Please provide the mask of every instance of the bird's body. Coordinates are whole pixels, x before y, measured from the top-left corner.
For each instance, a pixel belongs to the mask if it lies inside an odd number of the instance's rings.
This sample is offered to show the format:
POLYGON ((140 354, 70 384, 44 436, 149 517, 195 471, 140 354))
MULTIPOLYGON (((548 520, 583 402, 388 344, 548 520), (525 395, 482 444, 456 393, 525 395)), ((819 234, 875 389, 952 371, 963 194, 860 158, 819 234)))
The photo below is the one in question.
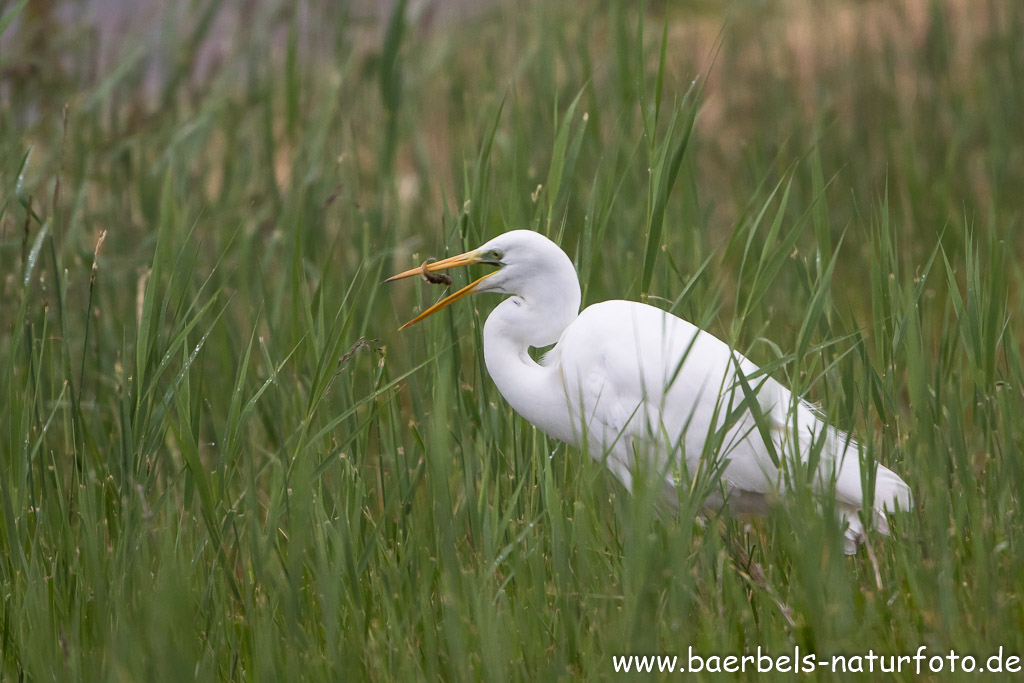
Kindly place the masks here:
MULTIPOLYGON (((822 421, 816 411, 719 339, 670 313, 641 303, 615 300, 595 304, 579 312, 580 288, 573 264, 559 247, 538 233, 521 230, 503 234, 469 254, 438 262, 439 269, 469 262, 491 263, 500 267, 422 314, 413 323, 469 293, 487 290, 511 295, 488 316, 483 333, 485 364, 496 386, 515 411, 552 437, 566 442, 603 461, 628 489, 632 487, 637 457, 664 478, 669 491, 682 472, 693 473, 710 458, 722 463, 720 492, 707 498, 704 506, 715 509, 725 503, 730 511, 760 513, 790 485, 777 463, 795 459, 805 463, 814 452, 819 464, 813 480, 818 489, 834 490, 839 509, 847 522, 847 552, 853 552, 864 531, 857 514, 864 504, 858 444, 822 421), (532 358, 528 349, 554 345, 539 363, 532 358)), ((886 532, 884 510, 910 507, 910 489, 894 472, 878 465, 873 500, 877 528, 886 532)))

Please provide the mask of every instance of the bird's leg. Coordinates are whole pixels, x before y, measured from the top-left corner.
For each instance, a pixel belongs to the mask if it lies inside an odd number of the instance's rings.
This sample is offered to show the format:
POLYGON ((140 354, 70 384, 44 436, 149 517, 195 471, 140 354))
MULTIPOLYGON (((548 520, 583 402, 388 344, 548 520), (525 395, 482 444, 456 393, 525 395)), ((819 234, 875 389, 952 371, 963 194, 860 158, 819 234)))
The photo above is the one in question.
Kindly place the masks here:
POLYGON ((876 586, 880 592, 883 588, 882 581, 877 560, 869 540, 865 540, 864 545, 867 551, 868 557, 873 569, 876 586))

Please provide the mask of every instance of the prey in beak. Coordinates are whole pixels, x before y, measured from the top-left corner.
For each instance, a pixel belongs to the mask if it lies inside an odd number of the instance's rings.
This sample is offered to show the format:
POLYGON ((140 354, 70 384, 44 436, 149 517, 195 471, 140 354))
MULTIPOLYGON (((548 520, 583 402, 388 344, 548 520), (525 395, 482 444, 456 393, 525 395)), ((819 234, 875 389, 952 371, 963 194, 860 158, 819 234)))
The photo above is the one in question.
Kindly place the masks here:
MULTIPOLYGON (((494 265, 502 265, 492 258, 493 254, 478 250, 469 252, 438 261, 425 263, 421 266, 399 273, 388 278, 383 282, 389 282, 419 275, 429 279, 429 273, 434 273, 458 266, 465 266, 484 263, 494 265)), ((485 275, 439 301, 399 328, 401 330, 417 323, 474 292, 483 280, 498 271, 494 271, 485 275)))

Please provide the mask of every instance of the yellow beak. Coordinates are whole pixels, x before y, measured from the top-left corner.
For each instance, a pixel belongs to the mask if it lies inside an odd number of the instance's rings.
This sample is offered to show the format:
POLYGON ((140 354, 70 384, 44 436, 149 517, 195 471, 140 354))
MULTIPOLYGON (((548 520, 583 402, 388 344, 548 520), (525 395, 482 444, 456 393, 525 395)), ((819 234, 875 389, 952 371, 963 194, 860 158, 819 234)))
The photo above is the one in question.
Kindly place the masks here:
MULTIPOLYGON (((435 272, 458 266, 464 266, 483 262, 476 251, 472 251, 442 260, 430 263, 423 267, 414 268, 389 277, 383 282, 389 282, 422 274, 424 270, 428 272, 435 272)), ((493 275, 496 271, 487 274, 439 301, 399 328, 401 330, 417 323, 472 293, 483 280, 493 275)))

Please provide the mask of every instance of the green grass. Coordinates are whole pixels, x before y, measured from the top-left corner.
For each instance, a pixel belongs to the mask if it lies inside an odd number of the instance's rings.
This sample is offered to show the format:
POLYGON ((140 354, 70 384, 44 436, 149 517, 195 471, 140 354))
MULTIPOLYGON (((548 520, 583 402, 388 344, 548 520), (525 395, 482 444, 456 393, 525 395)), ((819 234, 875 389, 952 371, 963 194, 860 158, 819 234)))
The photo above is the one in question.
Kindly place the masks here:
POLYGON ((947 653, 1024 655, 1024 452, 1024 371, 1021 320, 1024 112, 1024 7, 1010 1, 921 2, 891 10, 878 3, 734 3, 727 15, 706 2, 686 10, 655 2, 642 17, 629 2, 511 3, 461 23, 436 26, 425 15, 372 27, 348 10, 306 15, 261 5, 221 59, 198 69, 221 3, 201 3, 180 29, 170 20, 156 46, 129 36, 119 62, 98 73, 92 35, 75 23, 58 24, 41 3, 0 4, 0 221, 0 680, 585 679, 613 677, 612 654, 787 652, 947 653), (839 527, 801 495, 753 525, 661 514, 649 489, 629 496, 599 464, 536 431, 508 409, 485 373, 479 329, 495 299, 477 297, 400 334, 395 330, 439 293, 410 282, 381 286, 386 275, 524 226, 555 236, 579 267, 586 305, 607 298, 643 298, 725 338, 814 402, 912 486, 918 506, 853 558, 843 557, 839 527), (743 547, 766 575, 741 562, 743 547))

